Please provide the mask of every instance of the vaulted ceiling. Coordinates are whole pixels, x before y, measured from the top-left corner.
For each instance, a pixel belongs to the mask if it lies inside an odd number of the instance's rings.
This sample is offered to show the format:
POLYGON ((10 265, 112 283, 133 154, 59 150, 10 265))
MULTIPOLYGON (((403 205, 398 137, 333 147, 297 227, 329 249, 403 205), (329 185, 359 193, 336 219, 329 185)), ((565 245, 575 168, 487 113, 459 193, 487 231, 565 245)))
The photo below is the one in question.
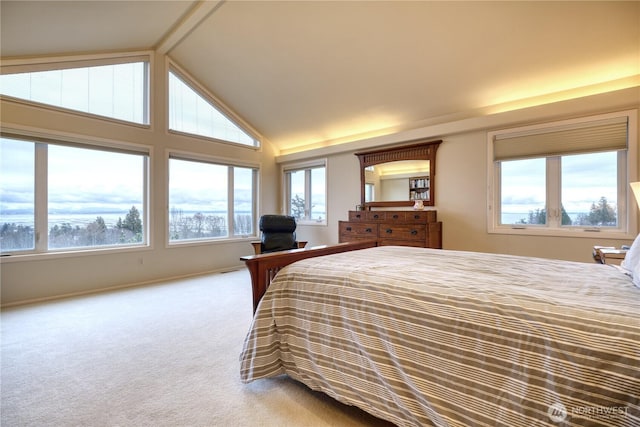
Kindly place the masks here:
POLYGON ((154 49, 170 57, 284 153, 411 129, 422 126, 612 90, 640 86, 640 2, 572 2, 351 1, 1 1, 0 46, 2 59, 24 57, 154 49))

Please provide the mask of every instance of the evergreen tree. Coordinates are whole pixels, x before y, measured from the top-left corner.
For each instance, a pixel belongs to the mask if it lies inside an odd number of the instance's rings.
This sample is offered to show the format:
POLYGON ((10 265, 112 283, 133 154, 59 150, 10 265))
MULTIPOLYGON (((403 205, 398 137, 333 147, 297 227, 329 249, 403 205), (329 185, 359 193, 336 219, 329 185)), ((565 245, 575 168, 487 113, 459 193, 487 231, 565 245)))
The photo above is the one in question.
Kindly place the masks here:
POLYGON ((530 224, 546 224, 546 209, 542 208, 544 209, 537 209, 534 211, 529 211, 529 218, 527 223, 530 224))
POLYGON ((87 231, 88 243, 90 245, 102 245, 107 243, 107 227, 104 219, 99 215, 94 222, 88 225, 86 231, 87 231))
POLYGON ((572 225, 572 221, 570 217, 563 206, 561 206, 561 224, 564 225, 572 225))
POLYGON ((142 232, 143 234, 142 221, 139 212, 135 206, 132 207, 125 217, 123 222, 119 217, 116 227, 121 230, 121 234, 120 241, 123 242, 129 240, 128 234, 133 235, 132 239, 130 241, 138 242, 142 241, 142 232), (128 232, 124 231, 128 230, 128 232))
POLYGON ((294 198, 291 201, 291 215, 297 219, 299 219, 304 218, 305 214, 305 200, 298 195, 296 194, 294 198))
POLYGON ((132 207, 125 217, 124 224, 123 222, 123 227, 131 231, 135 234, 142 234, 142 221, 140 217, 140 213, 134 205, 132 207))
POLYGON ((609 226, 616 225, 617 219, 616 212, 614 208, 610 206, 605 196, 600 198, 597 204, 593 202, 589 213, 587 219, 590 225, 609 226))

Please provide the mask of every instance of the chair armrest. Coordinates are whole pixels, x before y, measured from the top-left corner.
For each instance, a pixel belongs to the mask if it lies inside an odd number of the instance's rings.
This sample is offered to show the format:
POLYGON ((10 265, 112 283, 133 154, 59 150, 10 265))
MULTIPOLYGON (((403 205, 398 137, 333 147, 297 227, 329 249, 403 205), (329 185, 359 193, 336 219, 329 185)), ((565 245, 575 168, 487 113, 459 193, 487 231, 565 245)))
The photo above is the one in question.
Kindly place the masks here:
POLYGON ((252 241, 254 242, 250 242, 253 247, 254 251, 254 254, 257 255, 261 254, 262 250, 261 249, 261 242, 259 241, 252 241))

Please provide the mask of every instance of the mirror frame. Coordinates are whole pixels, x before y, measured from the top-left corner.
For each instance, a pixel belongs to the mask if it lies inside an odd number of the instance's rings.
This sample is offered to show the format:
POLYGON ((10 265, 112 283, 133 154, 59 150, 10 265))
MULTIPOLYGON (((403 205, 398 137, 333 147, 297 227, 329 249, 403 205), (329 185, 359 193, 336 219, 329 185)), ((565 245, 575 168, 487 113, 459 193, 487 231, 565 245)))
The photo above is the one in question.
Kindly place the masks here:
POLYGON ((382 163, 405 160, 429 160, 429 175, 430 181, 429 196, 429 200, 423 203, 427 206, 434 206, 435 197, 434 190, 435 186, 434 182, 436 169, 436 150, 443 140, 436 140, 432 141, 423 141, 407 145, 354 153, 358 157, 360 164, 361 198, 361 204, 363 210, 369 210, 373 207, 392 207, 413 206, 414 202, 410 200, 394 201, 381 201, 365 202, 365 168, 382 163))

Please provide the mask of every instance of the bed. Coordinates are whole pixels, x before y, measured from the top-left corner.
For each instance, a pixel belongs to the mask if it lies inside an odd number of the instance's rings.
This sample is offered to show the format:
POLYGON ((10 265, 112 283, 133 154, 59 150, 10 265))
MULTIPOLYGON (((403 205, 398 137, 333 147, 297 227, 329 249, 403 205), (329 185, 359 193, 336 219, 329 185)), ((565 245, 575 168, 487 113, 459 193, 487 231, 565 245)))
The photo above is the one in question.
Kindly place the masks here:
POLYGON ((640 426, 640 289, 634 285, 630 272, 616 266, 494 254, 393 246, 383 246, 347 251, 292 261, 283 254, 285 265, 265 285, 266 292, 255 301, 256 312, 240 357, 240 372, 243 383, 284 374, 345 404, 353 405, 399 426, 545 426, 549 425, 640 426))

